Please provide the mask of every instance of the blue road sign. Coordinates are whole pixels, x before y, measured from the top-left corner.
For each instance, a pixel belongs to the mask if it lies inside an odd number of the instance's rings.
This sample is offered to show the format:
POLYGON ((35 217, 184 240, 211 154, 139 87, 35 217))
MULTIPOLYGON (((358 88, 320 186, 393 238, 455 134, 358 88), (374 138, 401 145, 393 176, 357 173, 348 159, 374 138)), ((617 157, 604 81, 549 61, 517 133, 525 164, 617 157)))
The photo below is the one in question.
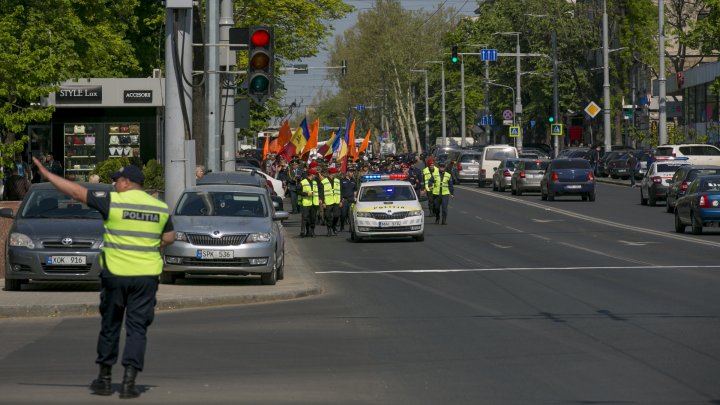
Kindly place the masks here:
POLYGON ((322 126, 322 130, 325 131, 327 131, 331 128, 327 126, 326 126, 322 126))
POLYGON ((563 134, 562 128, 562 124, 551 124, 551 135, 554 136, 562 136, 563 134))
POLYGON ((356 106, 356 110, 360 112, 364 111, 365 107, 365 106, 361 104, 356 106))
POLYGON ((481 121, 481 125, 491 125, 491 126, 495 125, 495 123, 494 116, 490 115, 485 115, 487 116, 482 116, 481 121))
POLYGON ((519 137, 520 135, 520 127, 518 126, 510 126, 509 129, 509 136, 512 137, 519 137))
POLYGON ((495 49, 482 49, 480 52, 480 60, 483 61, 496 61, 497 57, 497 50, 495 49))

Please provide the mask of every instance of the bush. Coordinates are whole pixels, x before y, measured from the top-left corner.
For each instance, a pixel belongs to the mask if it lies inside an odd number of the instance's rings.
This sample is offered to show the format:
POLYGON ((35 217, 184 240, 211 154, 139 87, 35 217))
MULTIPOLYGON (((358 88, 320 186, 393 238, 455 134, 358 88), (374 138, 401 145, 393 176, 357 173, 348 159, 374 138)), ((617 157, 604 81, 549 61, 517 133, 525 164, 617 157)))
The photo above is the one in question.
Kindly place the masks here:
POLYGON ((130 163, 128 159, 124 157, 114 158, 106 160, 97 164, 95 168, 91 172, 91 174, 98 174, 102 183, 112 184, 113 180, 109 178, 109 174, 117 171, 130 163))
POLYGON ((164 182, 164 176, 163 167, 158 161, 153 159, 148 161, 145 165, 143 169, 143 173, 145 177, 144 189, 148 190, 158 190, 162 191, 165 187, 164 182))

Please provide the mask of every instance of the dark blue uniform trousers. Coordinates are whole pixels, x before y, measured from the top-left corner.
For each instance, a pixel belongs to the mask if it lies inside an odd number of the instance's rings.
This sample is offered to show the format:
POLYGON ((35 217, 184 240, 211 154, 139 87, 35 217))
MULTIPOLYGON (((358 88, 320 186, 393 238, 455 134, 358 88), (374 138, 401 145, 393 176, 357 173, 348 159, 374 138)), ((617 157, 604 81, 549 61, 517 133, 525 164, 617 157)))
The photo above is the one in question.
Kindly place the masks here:
POLYGON ((146 334, 148 326, 153 322, 158 284, 158 276, 115 276, 104 270, 101 277, 100 312, 102 317, 101 324, 101 329, 98 339, 96 364, 114 365, 118 360, 119 341, 123 318, 125 318, 126 338, 122 361, 123 366, 133 366, 142 372, 147 342, 146 334))

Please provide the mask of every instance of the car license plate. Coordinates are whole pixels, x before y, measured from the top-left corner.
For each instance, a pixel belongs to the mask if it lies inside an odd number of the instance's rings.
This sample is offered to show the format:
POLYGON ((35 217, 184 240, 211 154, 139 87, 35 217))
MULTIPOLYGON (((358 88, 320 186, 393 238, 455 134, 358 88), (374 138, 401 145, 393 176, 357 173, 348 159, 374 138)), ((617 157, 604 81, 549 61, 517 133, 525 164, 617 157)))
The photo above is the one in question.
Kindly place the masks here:
POLYGON ((47 265, 63 266, 76 265, 86 265, 86 256, 48 256, 46 260, 47 265))
POLYGON ((581 185, 567 185, 566 188, 569 189, 580 189, 581 187, 581 185))
POLYGON ((617 169, 617 172, 620 173, 625 173, 626 171, 626 169, 617 169))
POLYGON ((216 259, 231 259, 235 256, 232 250, 207 250, 199 249, 196 253, 196 258, 203 260, 216 259))
POLYGON ((383 228, 390 227, 394 226, 394 222, 390 221, 379 221, 379 227, 383 228))

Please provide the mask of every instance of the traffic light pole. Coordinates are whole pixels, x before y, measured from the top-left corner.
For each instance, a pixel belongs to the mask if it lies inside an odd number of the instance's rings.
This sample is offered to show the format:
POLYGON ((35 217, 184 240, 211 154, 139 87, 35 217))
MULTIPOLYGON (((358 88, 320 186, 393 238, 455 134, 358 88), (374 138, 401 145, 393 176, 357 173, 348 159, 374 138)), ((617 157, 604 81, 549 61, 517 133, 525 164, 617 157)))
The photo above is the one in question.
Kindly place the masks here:
MULTIPOLYGON (((235 86, 235 75, 229 72, 233 71, 235 66, 235 51, 231 51, 229 47, 220 47, 227 52, 225 60, 221 56, 221 63, 225 62, 224 70, 229 73, 222 74, 222 107, 221 117, 222 119, 222 137, 223 141, 221 165, 224 171, 235 171, 235 157, 237 150, 237 137, 235 131, 234 110, 235 86)), ((220 44, 230 44, 230 28, 235 26, 233 15, 234 0, 221 0, 220 7, 220 44)))
POLYGON ((665 51, 664 20, 664 0, 658 0, 658 9, 659 15, 658 19, 659 27, 659 68, 658 73, 659 95, 659 114, 658 137, 658 144, 661 145, 667 144, 668 140, 667 133, 667 121, 666 98, 666 86, 665 63, 664 55, 665 51))
POLYGON ((609 51, 608 26, 607 1, 603 0, 603 7, 603 68, 604 72, 603 76, 603 93, 604 103, 603 114, 604 122, 603 126, 604 134, 604 143, 605 151, 608 152, 612 150, 611 131, 611 108, 609 74, 609 51))
POLYGON ((466 110, 465 101, 464 71, 464 56, 463 58, 464 53, 461 53, 460 56, 461 80, 461 147, 464 148, 466 147, 466 128, 465 114, 466 110))
MULTIPOLYGON (((220 88, 219 71, 219 48, 215 46, 209 46, 204 49, 205 57, 205 67, 207 74, 205 85, 205 104, 204 115, 205 133, 202 137, 203 143, 205 166, 207 170, 217 172, 220 168, 219 162, 220 152, 219 120, 220 102, 220 98, 219 94, 220 88)), ((207 20, 206 24, 207 38, 208 43, 213 44, 218 43, 219 25, 219 0, 209 0, 207 3, 207 20)))

